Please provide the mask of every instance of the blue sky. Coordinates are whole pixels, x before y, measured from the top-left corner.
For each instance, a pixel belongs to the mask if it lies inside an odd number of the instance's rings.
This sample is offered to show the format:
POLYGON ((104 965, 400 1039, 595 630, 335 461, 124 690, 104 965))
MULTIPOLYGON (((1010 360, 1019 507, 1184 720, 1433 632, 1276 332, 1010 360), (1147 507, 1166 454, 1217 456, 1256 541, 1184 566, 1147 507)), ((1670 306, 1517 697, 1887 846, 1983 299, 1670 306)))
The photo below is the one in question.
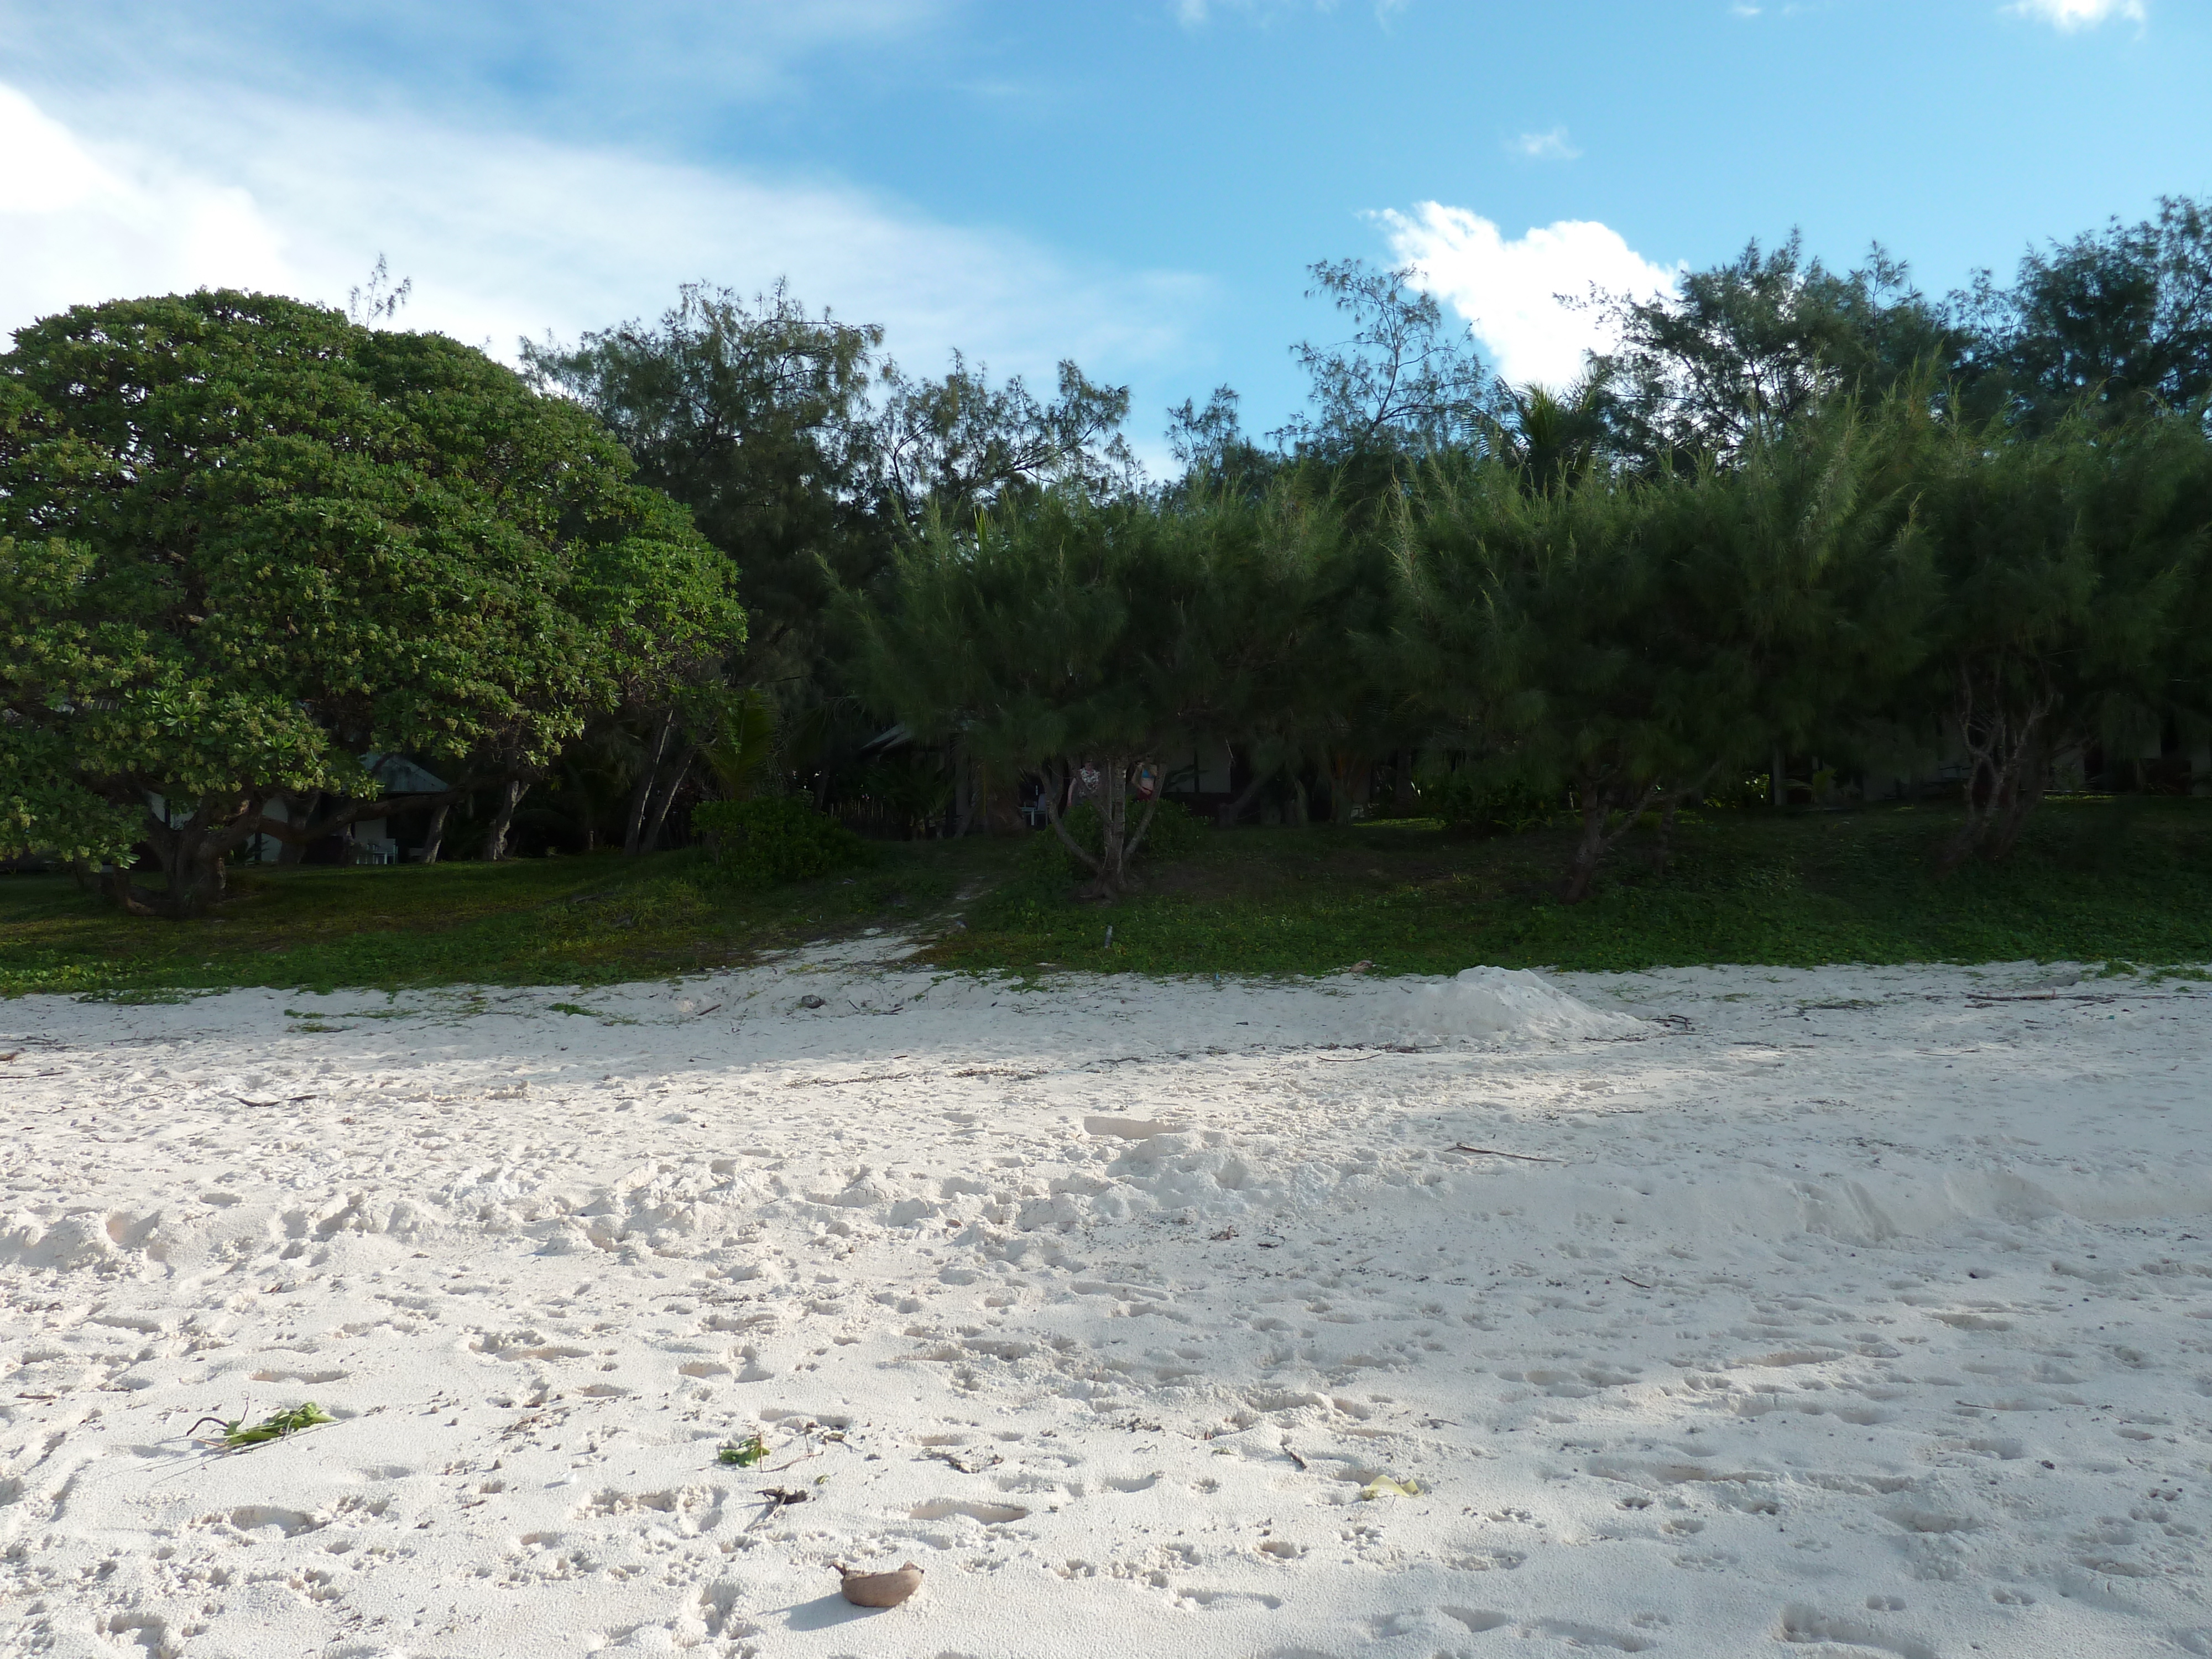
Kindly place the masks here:
POLYGON ((416 287, 403 323, 444 329, 511 356, 515 338, 653 314, 692 276, 753 289, 784 274, 810 303, 887 325, 891 350, 911 369, 940 369, 953 346, 1034 377, 1064 355, 1135 392, 1131 435, 1156 457, 1166 405, 1233 383, 1256 430, 1279 423, 1302 394, 1287 343, 1332 331, 1303 274, 1318 257, 1416 258, 1439 295, 1474 323, 1492 362, 1522 379, 1570 373, 1590 323, 1549 298, 1599 283, 1644 288, 1801 227, 1812 252, 1847 264, 1878 238, 1940 292, 1984 264, 2008 270, 2028 242, 2150 212, 2160 192, 2212 193, 2212 7, 2199 0, 1550 0, 1540 5, 1419 0, 1092 0, 1053 6, 945 0, 497 4, 0 0, 0 331, 72 301, 222 282, 340 301, 380 251, 416 287))

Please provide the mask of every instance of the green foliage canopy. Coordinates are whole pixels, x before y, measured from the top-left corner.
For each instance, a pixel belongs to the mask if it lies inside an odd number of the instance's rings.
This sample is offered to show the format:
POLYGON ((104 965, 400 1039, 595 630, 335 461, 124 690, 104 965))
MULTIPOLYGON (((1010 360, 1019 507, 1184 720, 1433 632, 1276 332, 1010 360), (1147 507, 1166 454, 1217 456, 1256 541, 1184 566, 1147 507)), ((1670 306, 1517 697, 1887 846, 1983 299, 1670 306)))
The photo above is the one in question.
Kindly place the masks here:
POLYGON ((893 580, 879 605, 849 604, 860 676, 874 697, 924 740, 952 740, 991 768, 1040 776, 1055 831, 1104 895, 1121 890, 1146 830, 1144 815, 1132 826, 1127 808, 1134 769, 1189 732, 1204 697, 1220 690, 1224 665, 1206 648, 1206 624, 1226 619, 1207 604, 1203 520, 1133 496, 1102 501, 1071 488, 1017 497, 960 531, 934 514, 918 539, 898 552, 893 580), (1103 842, 1095 854, 1071 837, 1060 813, 1071 775, 1084 762, 1097 774, 1103 842))
POLYGON ((298 830, 262 813, 269 804, 328 792, 366 805, 379 791, 358 757, 366 751, 413 753, 477 781, 544 768, 593 709, 685 672, 744 636, 728 567, 665 495, 632 483, 630 461, 580 408, 534 393, 512 372, 445 337, 362 329, 334 312, 277 297, 204 292, 73 309, 23 329, 0 368, 0 854, 125 860, 134 838, 149 842, 169 880, 160 894, 115 890, 128 902, 189 915, 220 891, 222 857, 253 833, 298 830))
POLYGON ((1497 461, 1458 477, 1437 471, 1405 517, 1399 556, 1404 673, 1434 716, 1464 734, 1487 793, 1572 793, 1584 826, 1565 887, 1570 900, 1585 896, 1604 851, 1640 814, 1698 797, 1720 769, 1802 735, 1812 721, 1909 657, 1927 589, 1920 555, 1896 502, 1868 490, 1877 449, 1848 417, 1790 442, 1761 447, 1736 467, 1643 477, 1611 470, 1559 477, 1549 489, 1530 490, 1519 471, 1497 461))
POLYGON ((2206 645, 2191 617, 2203 615, 2212 519, 2212 450, 2199 420, 2158 417, 2106 426, 2093 405, 2043 434, 1958 421, 1929 423, 1920 449, 1917 519, 1939 587, 1927 614, 1927 649, 1917 673, 1897 686, 1905 708, 1942 712, 1968 750, 1967 823, 1949 858, 2005 856, 2048 784, 2056 757, 2102 742, 2125 752, 2157 736, 2167 714, 2179 710, 2203 718, 2206 645))

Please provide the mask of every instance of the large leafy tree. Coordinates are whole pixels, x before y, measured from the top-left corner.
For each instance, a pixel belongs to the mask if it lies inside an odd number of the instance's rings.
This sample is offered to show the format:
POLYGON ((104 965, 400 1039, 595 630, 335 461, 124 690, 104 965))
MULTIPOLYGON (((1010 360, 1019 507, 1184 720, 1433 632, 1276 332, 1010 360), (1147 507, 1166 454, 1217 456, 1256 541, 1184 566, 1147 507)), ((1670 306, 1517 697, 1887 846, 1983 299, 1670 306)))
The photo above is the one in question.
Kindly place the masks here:
POLYGON ((1993 385, 2010 406, 2046 428, 2068 416, 2085 399, 2107 418, 2132 418, 2149 405, 2179 410, 2212 397, 2212 205, 2186 198, 2167 198, 2154 218, 2128 226, 2116 220, 2102 229, 2024 255, 2010 289, 1998 289, 1987 272, 1954 304, 1976 343, 1970 366, 1977 379, 1993 385))
POLYGON ((673 803, 703 760, 712 775, 728 722, 769 720, 771 744, 796 750, 836 713, 834 690, 823 684, 824 618, 839 583, 865 586, 879 572, 889 550, 886 527, 867 501, 874 465, 868 396, 882 330, 811 313, 782 284, 749 301, 728 289, 689 284, 656 325, 635 321, 586 334, 574 345, 525 343, 526 366, 538 385, 562 392, 591 410, 638 460, 641 478, 690 507, 702 533, 733 561, 750 629, 744 649, 680 696, 633 704, 596 722, 592 739, 630 780, 620 838, 629 853, 655 846, 673 803))
POLYGON ((1795 234, 1778 247, 1764 250, 1754 241, 1730 262, 1686 275, 1674 293, 1644 300, 1597 296, 1618 331, 1617 344, 1592 362, 1617 449, 1646 470, 1671 465, 1691 469, 1705 456, 1729 459, 1753 445, 1771 441, 1842 393, 1881 394, 1913 377, 1957 362, 1968 337, 1911 284, 1907 269, 1877 246, 1862 268, 1840 273, 1807 256, 1795 234))
POLYGON ((635 322, 586 334, 574 346, 524 343, 525 365, 539 385, 566 393, 595 414, 637 461, 640 477, 690 508, 701 532, 738 565, 740 592, 750 618, 748 678, 771 681, 802 668, 819 649, 817 623, 837 581, 866 580, 884 557, 883 543, 866 523, 859 493, 871 463, 866 401, 882 330, 811 313, 781 285, 749 301, 731 291, 692 283, 655 325, 635 322))
POLYGON ((633 780, 623 841, 629 851, 652 847, 677 793, 702 772, 710 788, 754 787, 769 768, 812 777, 825 797, 837 769, 878 726, 855 697, 830 621, 838 591, 870 592, 886 574, 894 546, 913 536, 933 510, 956 521, 992 507, 1003 495, 1060 482, 1098 489, 1127 483, 1135 464, 1117 429, 1127 410, 1127 390, 1092 384, 1073 362, 1060 365, 1055 393, 1039 397, 1018 376, 999 383, 958 356, 943 378, 914 377, 878 357, 882 330, 810 313, 781 284, 749 301, 726 290, 692 284, 655 325, 635 323, 586 334, 575 344, 525 345, 532 374, 592 410, 639 460, 642 477, 692 509, 703 532, 735 561, 752 630, 747 649, 727 662, 720 692, 702 684, 657 705, 632 707, 600 722, 594 741, 624 762, 633 780))
POLYGON ((1347 322, 1350 332, 1338 341, 1298 343, 1291 351, 1310 380, 1310 412, 1296 417, 1275 435, 1303 454, 1340 461, 1358 455, 1424 456, 1480 442, 1492 404, 1492 391, 1468 326, 1449 327, 1433 294, 1407 287, 1410 268, 1377 270, 1361 259, 1315 263, 1308 298, 1325 298, 1347 322))
POLYGON ((986 369, 956 353, 951 368, 942 378, 911 377, 891 364, 884 370, 878 408, 868 433, 876 503, 902 528, 916 531, 931 508, 949 518, 963 519, 994 505, 1008 494, 1059 485, 1100 495, 1125 489, 1136 483, 1139 468, 1121 430, 1130 404, 1128 390, 1092 382, 1072 359, 1059 363, 1054 395, 1040 398, 1018 374, 994 386, 986 369))
POLYGON ((112 891, 131 908, 190 915, 220 896, 225 856, 257 832, 302 842, 389 807, 363 754, 413 753, 469 787, 507 786, 543 771, 594 711, 666 688, 743 638, 728 567, 665 495, 633 482, 630 460, 580 408, 534 392, 513 372, 442 336, 371 331, 319 307, 258 295, 204 292, 73 309, 23 329, 0 368, 0 852, 115 861, 112 891), (167 880, 149 893, 123 873, 133 842, 149 843, 167 880))

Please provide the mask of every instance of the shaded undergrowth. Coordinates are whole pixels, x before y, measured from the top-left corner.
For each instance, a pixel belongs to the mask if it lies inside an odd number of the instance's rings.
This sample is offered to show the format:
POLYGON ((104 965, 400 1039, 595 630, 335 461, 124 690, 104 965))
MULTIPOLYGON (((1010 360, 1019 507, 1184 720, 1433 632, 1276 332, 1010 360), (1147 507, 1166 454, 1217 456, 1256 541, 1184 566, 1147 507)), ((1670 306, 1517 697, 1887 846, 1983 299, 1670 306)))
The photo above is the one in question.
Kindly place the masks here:
POLYGON ((1206 834, 1189 855, 1147 873, 1146 889, 1109 908, 1079 901, 1058 860, 1023 856, 1020 842, 981 840, 892 845, 858 873, 760 890, 733 884, 694 853, 392 868, 241 871, 219 915, 179 924, 119 915, 63 876, 0 877, 0 994, 56 990, 144 1000, 238 986, 300 988, 601 984, 742 964, 764 951, 878 928, 920 933, 927 961, 947 968, 1271 974, 1330 973, 1365 959, 1379 972, 1451 972, 1475 963, 1606 970, 1680 964, 2066 959, 2166 964, 2212 961, 2212 801, 2129 799, 2054 801, 2039 813, 2014 860, 1938 876, 1929 856, 1956 820, 1941 809, 1787 815, 1715 813, 1682 823, 1663 871, 1634 836, 1594 897, 1572 908, 1556 900, 1568 829, 1469 840, 1420 822, 1206 834))

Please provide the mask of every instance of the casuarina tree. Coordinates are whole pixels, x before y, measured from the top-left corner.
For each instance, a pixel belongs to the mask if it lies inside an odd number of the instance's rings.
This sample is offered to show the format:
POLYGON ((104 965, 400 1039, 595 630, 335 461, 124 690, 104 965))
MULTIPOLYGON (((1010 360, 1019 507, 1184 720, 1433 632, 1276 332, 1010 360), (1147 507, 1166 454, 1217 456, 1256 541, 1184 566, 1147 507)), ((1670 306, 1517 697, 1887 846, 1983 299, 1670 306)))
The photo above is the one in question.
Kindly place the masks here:
POLYGON ((959 526, 937 516, 897 557, 894 577, 875 605, 851 604, 859 674, 872 697, 921 738, 951 740, 996 771, 1036 777, 1050 823, 1102 898, 1125 891, 1158 804, 1139 787, 1140 769, 1169 751, 1237 726, 1267 688, 1279 687, 1299 606, 1255 610, 1233 600, 1263 589, 1275 532, 1304 534, 1297 514, 1238 498, 1181 510, 1132 496, 1102 501, 1071 489, 1029 493, 959 526), (1096 852, 1071 835, 1063 818, 1072 798, 1091 797, 1104 830, 1096 852))
POLYGON ((1917 545, 1894 493, 1869 492, 1872 445, 1844 410, 1826 427, 1746 452, 1736 466, 1637 477, 1606 470, 1556 475, 1548 489, 1532 489, 1518 471, 1494 462, 1457 477, 1438 471, 1407 513, 1400 553, 1403 671, 1441 720, 1462 735, 1492 784, 1572 799, 1582 822, 1564 890, 1571 902, 1587 896, 1607 851, 1644 816, 1698 799, 1718 772, 1802 733, 1826 706, 1894 667, 1894 653, 1907 651, 1925 591, 1917 545))
POLYGON ((2191 605, 2203 593, 2212 520, 2212 453, 2197 415, 2156 416, 2107 426, 2106 410, 2092 404, 2041 435, 1998 425, 1945 424, 1931 432, 1918 516, 1941 586, 1923 672, 1906 687, 1906 705, 1939 716, 1966 750, 1966 823, 1944 854, 1948 862, 2005 857, 2051 782, 2055 762, 2068 752, 2154 738, 2175 708, 2201 712, 2202 643, 2191 625, 2191 605))

